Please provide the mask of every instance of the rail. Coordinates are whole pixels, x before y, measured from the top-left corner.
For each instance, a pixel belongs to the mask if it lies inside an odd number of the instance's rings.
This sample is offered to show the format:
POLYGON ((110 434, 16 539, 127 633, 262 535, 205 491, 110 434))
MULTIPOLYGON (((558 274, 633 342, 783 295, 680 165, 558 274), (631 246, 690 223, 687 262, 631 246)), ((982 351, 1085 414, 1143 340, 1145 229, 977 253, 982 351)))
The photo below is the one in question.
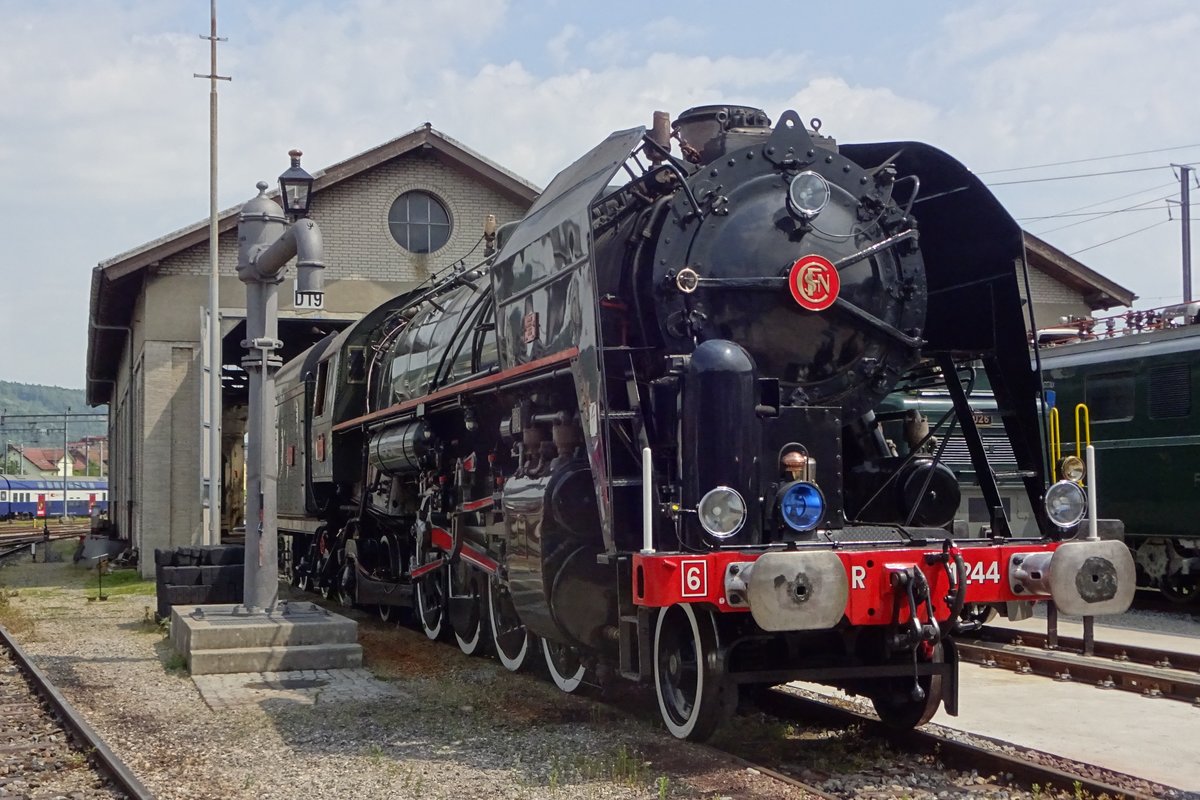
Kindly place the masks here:
POLYGON ((1150 800, 1158 795, 1142 793, 1112 784, 1092 774, 1065 770, 1014 754, 983 747, 921 729, 898 731, 889 728, 872 716, 833 704, 807 698, 783 689, 773 689, 765 693, 758 706, 767 713, 778 718, 808 721, 817 720, 843 728, 861 726, 865 732, 885 739, 907 752, 934 756, 947 767, 968 772, 974 770, 981 774, 1012 774, 1013 780, 1027 786, 1073 787, 1077 794, 1088 791, 1094 796, 1122 797, 1128 800, 1150 800))
POLYGON ((66 726, 85 746, 99 767, 133 800, 155 800, 155 797, 111 750, 99 735, 58 690, 44 673, 37 667, 4 627, 0 625, 0 642, 11 652, 19 667, 29 678, 37 692, 45 698, 66 726))
POLYGON ((1101 688, 1133 692, 1147 696, 1200 704, 1200 655, 1161 651, 1146 647, 1090 641, 1085 639, 989 627, 983 627, 974 639, 958 639, 959 655, 966 662, 1069 681, 1092 684, 1101 688))

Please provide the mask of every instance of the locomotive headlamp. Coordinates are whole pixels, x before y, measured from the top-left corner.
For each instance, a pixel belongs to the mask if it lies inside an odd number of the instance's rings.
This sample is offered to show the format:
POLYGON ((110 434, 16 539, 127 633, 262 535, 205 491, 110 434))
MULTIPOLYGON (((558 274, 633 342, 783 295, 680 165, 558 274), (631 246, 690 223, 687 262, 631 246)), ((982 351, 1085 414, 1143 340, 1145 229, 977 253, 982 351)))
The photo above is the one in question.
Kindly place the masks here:
POLYGON ((303 152, 294 149, 288 152, 291 159, 291 167, 279 176, 280 192, 285 213, 292 219, 298 219, 308 216, 312 187, 314 180, 313 176, 303 169, 299 163, 303 152))
POLYGON ((1057 482, 1048 489, 1045 496, 1045 505, 1048 517, 1053 523, 1062 528, 1069 528, 1079 523, 1087 511, 1087 498, 1083 489, 1072 480, 1065 479, 1057 482))
POLYGON ((1075 456, 1067 456, 1062 461, 1060 465, 1059 474, 1065 479, 1078 483, 1084 479, 1086 472, 1085 466, 1082 460, 1075 456))
POLYGON ((736 534, 743 527, 747 514, 747 508, 744 499, 735 489, 725 486, 718 486, 704 495, 697 506, 697 514, 701 525, 706 532, 719 539, 726 539, 736 534))
POLYGON ((791 211, 796 215, 806 220, 810 220, 816 217, 824 208, 830 197, 830 189, 826 180, 816 172, 810 171, 805 171, 798 174, 790 183, 788 194, 788 204, 791 211))
POLYGON ((779 507, 782 518, 789 528, 798 532, 811 530, 819 525, 825 514, 825 502, 822 492, 815 484, 805 481, 797 481, 783 487, 779 496, 779 507))

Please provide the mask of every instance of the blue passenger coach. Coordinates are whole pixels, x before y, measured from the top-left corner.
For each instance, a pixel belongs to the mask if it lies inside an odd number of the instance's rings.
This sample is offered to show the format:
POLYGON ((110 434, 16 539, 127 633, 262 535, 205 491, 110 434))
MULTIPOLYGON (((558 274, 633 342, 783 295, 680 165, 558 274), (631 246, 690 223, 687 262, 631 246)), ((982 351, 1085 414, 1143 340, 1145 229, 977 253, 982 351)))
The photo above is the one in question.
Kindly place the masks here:
MULTIPOLYGON (((42 516, 61 516, 63 504, 63 479, 54 477, 34 476, 0 475, 0 519, 31 518, 42 516)), ((94 508, 103 514, 108 508, 108 483, 107 478, 77 476, 66 479, 67 513, 73 516, 88 516, 94 508)))

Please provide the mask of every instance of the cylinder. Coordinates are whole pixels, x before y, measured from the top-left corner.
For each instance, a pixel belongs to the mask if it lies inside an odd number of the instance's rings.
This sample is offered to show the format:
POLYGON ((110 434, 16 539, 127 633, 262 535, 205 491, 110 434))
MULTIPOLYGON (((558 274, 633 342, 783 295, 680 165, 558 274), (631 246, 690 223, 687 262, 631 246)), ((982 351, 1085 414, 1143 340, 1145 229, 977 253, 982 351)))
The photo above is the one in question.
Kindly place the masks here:
POLYGON ((414 421, 379 432, 371 438, 369 446, 369 458, 372 466, 389 475, 409 473, 431 468, 436 465, 433 435, 424 421, 414 421))

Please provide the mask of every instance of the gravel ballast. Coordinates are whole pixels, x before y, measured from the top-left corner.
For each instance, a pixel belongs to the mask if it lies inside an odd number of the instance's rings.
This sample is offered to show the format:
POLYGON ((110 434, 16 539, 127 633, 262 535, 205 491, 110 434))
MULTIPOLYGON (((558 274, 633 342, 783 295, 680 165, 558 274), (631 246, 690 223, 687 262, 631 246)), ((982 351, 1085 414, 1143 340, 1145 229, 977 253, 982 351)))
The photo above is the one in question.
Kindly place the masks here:
POLYGON ((719 732, 715 748, 676 742, 661 729, 653 691, 625 685, 567 696, 549 684, 540 665, 529 673, 510 674, 493 659, 463 656, 454 645, 430 642, 418 631, 386 624, 360 610, 337 609, 358 621, 365 667, 391 691, 334 702, 299 702, 268 691, 258 701, 209 707, 153 618, 154 584, 138 581, 132 572, 105 578, 106 602, 94 601, 96 573, 66 564, 23 564, 0 568, 4 592, 0 620, 152 792, 164 800, 251 798, 542 798, 801 798, 813 796, 721 751, 788 773, 835 796, 909 799, 1079 797, 1068 786, 1031 793, 994 776, 948 770, 932 759, 895 752, 855 730, 834 730, 745 714, 719 732))
POLYGON ((679 745, 653 726, 655 709, 647 722, 591 700, 562 694, 537 674, 510 674, 492 659, 465 657, 449 644, 429 642, 420 632, 386 625, 356 611, 367 669, 396 688, 396 695, 317 705, 277 700, 214 710, 207 705, 153 618, 153 585, 120 575, 105 576, 106 602, 95 601, 96 574, 70 564, 23 564, 3 567, 0 574, 7 597, 0 618, 40 666, 134 772, 162 800, 306 798, 485 798, 806 797, 803 793, 703 749, 679 745))

